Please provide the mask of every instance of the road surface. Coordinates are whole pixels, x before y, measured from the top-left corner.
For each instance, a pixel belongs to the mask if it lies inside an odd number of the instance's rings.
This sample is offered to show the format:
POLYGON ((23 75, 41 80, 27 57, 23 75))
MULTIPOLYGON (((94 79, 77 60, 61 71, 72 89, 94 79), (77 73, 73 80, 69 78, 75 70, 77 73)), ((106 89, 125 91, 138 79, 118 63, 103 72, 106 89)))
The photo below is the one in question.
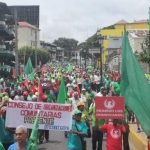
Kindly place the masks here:
MULTIPOLYGON (((64 136, 64 132, 52 131, 50 131, 50 136, 49 141, 48 143, 44 141, 42 145, 41 143, 39 146, 39 150, 67 150, 66 144, 67 142, 67 140, 64 136)), ((91 138, 87 138, 86 141, 87 139, 87 150, 92 150, 92 147, 91 138)), ((104 139, 103 146, 103 150, 105 150, 105 141, 104 139)))

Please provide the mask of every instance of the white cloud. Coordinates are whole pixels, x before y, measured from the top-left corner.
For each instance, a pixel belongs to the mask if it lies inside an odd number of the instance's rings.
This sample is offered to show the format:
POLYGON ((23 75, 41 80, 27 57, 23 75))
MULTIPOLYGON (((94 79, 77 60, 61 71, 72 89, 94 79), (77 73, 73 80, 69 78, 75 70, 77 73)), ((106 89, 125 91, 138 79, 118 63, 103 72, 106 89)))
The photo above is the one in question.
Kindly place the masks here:
POLYGON ((115 23, 122 19, 129 21, 144 19, 148 18, 148 8, 150 5, 149 0, 139 0, 141 1, 133 0, 5 0, 5 2, 9 5, 40 5, 40 20, 41 38, 48 41, 52 41, 51 42, 59 37, 62 37, 73 38, 79 41, 83 41, 87 39, 88 36, 90 36, 95 33, 98 28, 110 25, 115 23))

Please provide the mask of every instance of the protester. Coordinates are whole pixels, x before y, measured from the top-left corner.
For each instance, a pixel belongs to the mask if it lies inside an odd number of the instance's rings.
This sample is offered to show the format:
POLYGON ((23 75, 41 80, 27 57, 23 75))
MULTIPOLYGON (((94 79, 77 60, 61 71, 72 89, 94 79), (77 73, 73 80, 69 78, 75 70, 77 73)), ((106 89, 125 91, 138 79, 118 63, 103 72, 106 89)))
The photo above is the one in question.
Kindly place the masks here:
POLYGON ((6 128, 5 125, 6 110, 6 108, 4 105, 0 110, 0 140, 2 143, 5 149, 7 150, 10 145, 14 143, 14 129, 10 128, 6 128))
POLYGON ((16 140, 16 142, 14 144, 10 145, 11 146, 7 149, 9 150, 27 150, 27 137, 28 139, 27 132, 27 128, 25 126, 21 125, 17 127, 16 130, 15 134, 16 140))
POLYGON ((83 146, 84 146, 86 145, 83 145, 84 139, 84 138, 87 134, 87 127, 85 123, 81 121, 82 112, 80 110, 76 110, 74 113, 74 118, 72 122, 72 130, 69 132, 68 137, 68 142, 67 144, 68 150, 83 150, 83 146))
MULTIPOLYGON (((84 102, 80 101, 77 103, 77 109, 81 111, 82 112, 81 121, 84 121, 82 122, 86 123, 88 129, 87 130, 87 136, 86 137, 90 138, 91 136, 91 131, 90 124, 90 120, 88 112, 85 108, 85 106, 84 102)), ((76 111, 76 110, 75 109, 75 111, 76 111)))
POLYGON ((119 120, 115 119, 114 118, 113 123, 105 124, 101 127, 100 126, 100 131, 102 131, 106 133, 107 134, 106 149, 107 150, 122 150, 122 136, 124 132, 125 134, 126 130, 124 125, 118 125, 118 121, 119 120))
MULTIPOLYGON (((104 125, 105 121, 104 119, 96 119, 95 116, 95 101, 92 101, 94 102, 90 105, 89 110, 89 114, 91 114, 92 122, 92 150, 102 150, 103 133, 103 132, 99 130, 99 127, 103 127, 101 126, 104 125)), ((106 96, 107 92, 107 91, 104 87, 102 88, 101 89, 101 96, 106 96)))

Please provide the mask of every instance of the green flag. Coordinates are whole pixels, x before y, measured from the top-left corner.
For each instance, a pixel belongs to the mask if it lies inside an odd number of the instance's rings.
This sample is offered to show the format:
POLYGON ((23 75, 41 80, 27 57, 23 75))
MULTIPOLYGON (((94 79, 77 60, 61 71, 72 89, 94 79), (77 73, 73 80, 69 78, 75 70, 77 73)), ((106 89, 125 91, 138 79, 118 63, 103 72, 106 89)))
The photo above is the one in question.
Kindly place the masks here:
POLYGON ((0 150, 5 150, 5 149, 0 141, 0 150))
POLYGON ((59 103, 64 104, 67 98, 67 93, 65 83, 63 78, 62 77, 61 82, 58 95, 57 99, 57 103, 59 103))
POLYGON ((22 82, 23 79, 23 75, 22 74, 18 76, 18 82, 22 82))
POLYGON ((25 67, 25 72, 28 76, 28 80, 33 80, 34 79, 34 75, 32 63, 30 58, 29 56, 27 63, 25 67))
POLYGON ((27 62, 25 66, 25 72, 27 75, 32 73, 33 72, 33 68, 32 63, 30 57, 29 57, 27 62))
POLYGON ((150 135, 150 126, 149 128, 150 122, 150 95, 149 97, 150 91, 150 86, 147 81, 143 71, 141 67, 133 53, 129 41, 128 37, 128 33, 126 33, 123 40, 123 46, 122 59, 121 78, 121 95, 124 96, 125 100, 125 104, 134 112, 140 123, 143 129, 147 135, 150 135))
POLYGON ((70 64, 68 64, 67 68, 67 72, 71 73, 73 70, 73 66, 70 64))
POLYGON ((33 72, 30 74, 28 74, 28 80, 33 80, 34 78, 34 73, 33 72))
POLYGON ((38 111, 38 112, 35 119, 31 134, 28 142, 27 149, 28 150, 38 150, 38 135, 39 121, 39 112, 41 111, 38 111))

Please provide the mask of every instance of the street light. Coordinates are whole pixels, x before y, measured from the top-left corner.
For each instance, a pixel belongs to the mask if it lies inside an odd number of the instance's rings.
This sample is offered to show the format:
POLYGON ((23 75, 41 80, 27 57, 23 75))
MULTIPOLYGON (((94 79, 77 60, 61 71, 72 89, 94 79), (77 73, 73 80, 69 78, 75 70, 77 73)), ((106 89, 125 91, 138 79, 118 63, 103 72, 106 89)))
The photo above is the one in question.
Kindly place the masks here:
POLYGON ((103 83, 102 77, 103 71, 103 67, 102 64, 103 66, 102 62, 103 64, 102 58, 103 46, 102 46, 104 38, 105 37, 100 34, 98 37, 99 42, 100 46, 100 76, 101 74, 100 84, 102 87, 103 83))

